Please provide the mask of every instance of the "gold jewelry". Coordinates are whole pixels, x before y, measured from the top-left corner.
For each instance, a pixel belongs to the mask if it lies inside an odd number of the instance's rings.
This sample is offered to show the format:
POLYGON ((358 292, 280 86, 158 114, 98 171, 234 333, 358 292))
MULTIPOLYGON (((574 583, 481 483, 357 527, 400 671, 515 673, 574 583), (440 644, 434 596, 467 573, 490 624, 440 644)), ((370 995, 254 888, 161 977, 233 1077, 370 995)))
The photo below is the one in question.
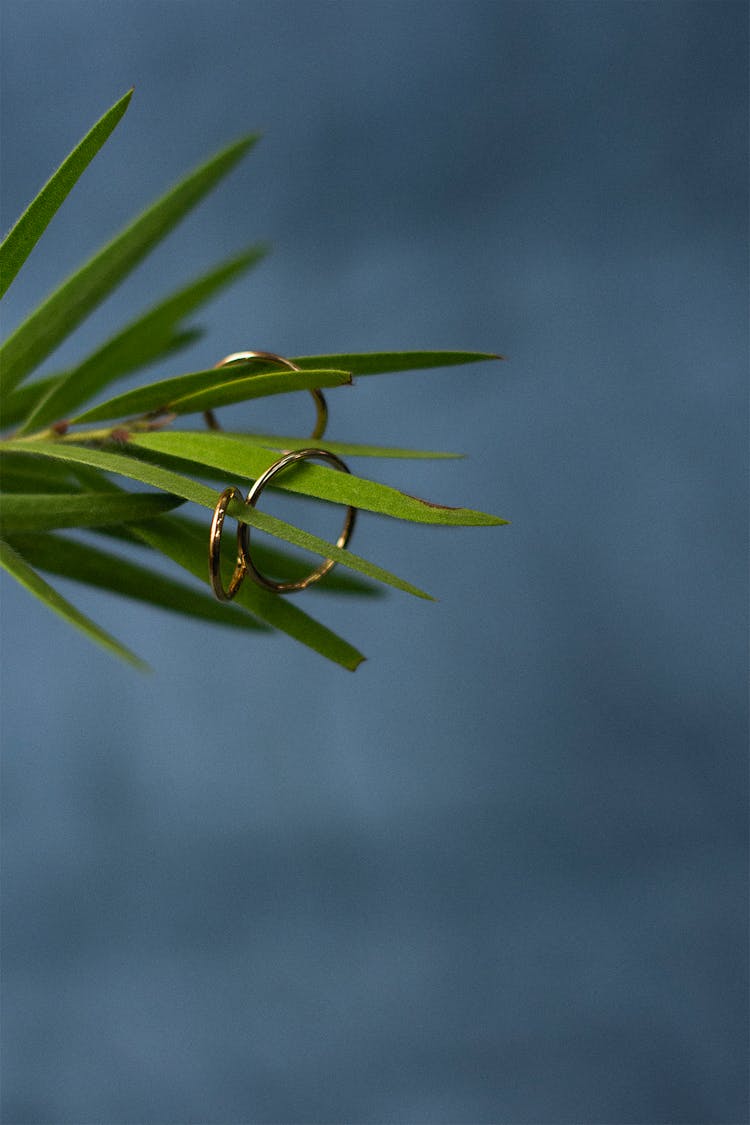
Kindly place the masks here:
MULTIPOLYGON (((256 359, 269 361, 281 364, 291 370, 299 372, 301 369, 291 361, 273 353, 255 350, 241 351, 229 354, 216 364, 215 369, 238 362, 256 359)), ((310 390, 316 407, 316 420, 314 428, 310 436, 312 440, 317 440, 322 437, 327 424, 328 414, 326 401, 320 389, 316 388, 310 390)), ((209 428, 215 431, 222 430, 213 411, 209 409, 204 412, 204 417, 209 428)))
MULTIPOLYGON (((277 582, 267 578, 257 570, 251 558, 248 523, 240 523, 238 529, 238 546, 246 574, 264 588, 277 593, 287 593, 306 588, 321 578, 332 569, 336 561, 328 558, 320 566, 305 577, 297 581, 277 582)), ((247 506, 254 508, 261 493, 269 481, 288 466, 299 461, 312 458, 329 461, 337 469, 348 473, 350 471, 343 461, 325 449, 307 448, 287 453, 269 467, 255 482, 249 492, 246 501, 247 506)), ((348 506, 342 531, 335 545, 343 549, 347 545, 355 524, 356 508, 348 506)))
POLYGON ((236 498, 243 500, 240 491, 231 485, 221 493, 214 510, 209 537, 209 579, 215 595, 219 601, 228 601, 233 599, 244 580, 246 569, 243 555, 239 549, 235 568, 228 589, 224 588, 221 577, 220 558, 221 537, 224 520, 229 503, 236 498))

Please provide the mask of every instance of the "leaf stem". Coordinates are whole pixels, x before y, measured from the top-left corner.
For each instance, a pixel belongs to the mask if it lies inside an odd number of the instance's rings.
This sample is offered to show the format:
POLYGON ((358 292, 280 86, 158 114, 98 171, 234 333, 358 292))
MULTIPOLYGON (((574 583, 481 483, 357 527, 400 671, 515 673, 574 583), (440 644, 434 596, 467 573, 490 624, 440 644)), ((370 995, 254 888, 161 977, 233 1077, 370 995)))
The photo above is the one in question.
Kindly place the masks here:
POLYGON ((94 441, 98 442, 115 441, 121 444, 130 438, 130 434, 139 433, 151 433, 173 423, 178 414, 143 414, 112 426, 101 426, 97 429, 84 429, 71 432, 67 428, 68 422, 57 422, 43 430, 37 430, 33 433, 12 434, 0 439, 0 444, 7 441, 15 442, 20 441, 32 444, 37 441, 54 441, 73 442, 94 441))
POLYGON ((109 427, 82 429, 68 433, 67 422, 58 422, 47 428, 24 435, 10 435, 5 438, 0 438, 0 445, 7 441, 20 442, 31 444, 41 441, 55 441, 64 443, 101 442, 115 441, 120 444, 127 442, 132 434, 158 431, 173 422, 177 416, 173 414, 164 414, 157 417, 146 415, 125 421, 109 427))

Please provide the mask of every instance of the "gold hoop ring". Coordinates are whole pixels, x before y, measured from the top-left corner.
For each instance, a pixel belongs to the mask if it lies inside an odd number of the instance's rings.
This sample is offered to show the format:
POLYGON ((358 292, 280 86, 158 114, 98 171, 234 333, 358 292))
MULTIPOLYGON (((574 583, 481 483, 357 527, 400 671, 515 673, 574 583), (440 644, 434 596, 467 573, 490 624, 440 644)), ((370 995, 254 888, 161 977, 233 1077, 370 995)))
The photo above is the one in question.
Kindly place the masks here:
MULTIPOLYGON (((290 370, 299 372, 301 369, 291 361, 274 353, 255 350, 237 352, 229 354, 215 365, 215 369, 230 365, 234 363, 256 359, 269 361, 281 364, 290 370)), ((314 428, 310 436, 313 441, 321 438, 326 428, 328 416, 327 404, 321 390, 316 388, 310 390, 316 409, 316 420, 314 428)), ((221 427, 218 422, 213 411, 209 409, 204 412, 204 418, 209 428, 214 431, 220 431, 221 427)))
MULTIPOLYGON (((302 579, 294 582, 276 582, 269 579, 257 570, 251 558, 249 539, 249 525, 241 522, 238 528, 238 543, 246 574, 264 588, 277 593, 287 593, 306 588, 321 578, 335 566, 335 559, 326 559, 323 564, 302 579)), ((255 482, 247 496, 246 505, 254 508, 259 496, 269 481, 288 466, 302 460, 314 458, 328 461, 340 471, 350 472, 347 466, 335 455, 324 449, 306 448, 287 453, 271 465, 255 482)), ((348 506, 342 531, 335 545, 342 549, 346 547, 354 527, 356 514, 356 507, 348 506)))
POLYGON ((214 510, 209 536, 209 580, 216 598, 221 601, 229 601, 233 599, 243 582, 246 571, 243 553, 238 550, 236 566, 228 588, 224 588, 221 577, 220 552, 222 531, 226 512, 230 502, 236 498, 242 499, 241 493, 234 486, 230 486, 221 493, 214 510))

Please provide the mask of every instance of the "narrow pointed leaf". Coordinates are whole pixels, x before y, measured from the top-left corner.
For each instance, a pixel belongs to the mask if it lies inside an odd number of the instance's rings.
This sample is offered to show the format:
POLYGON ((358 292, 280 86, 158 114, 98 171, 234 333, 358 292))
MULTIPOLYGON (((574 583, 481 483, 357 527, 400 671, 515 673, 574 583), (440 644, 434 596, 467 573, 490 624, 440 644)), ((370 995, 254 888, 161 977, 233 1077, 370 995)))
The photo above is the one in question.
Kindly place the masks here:
MULTIPOLYGON (((356 456, 372 458, 411 459, 461 459, 465 454, 440 451, 431 451, 332 441, 326 436, 324 443, 326 450, 342 456, 356 456)), ((227 436, 233 436, 245 441, 254 443, 264 448, 281 451, 308 448, 312 439, 264 433, 227 433, 227 436)))
POLYGON ((6 393, 20 382, 65 339, 68 335, 127 275, 145 256, 218 181, 235 166, 257 138, 248 137, 224 149, 166 193, 67 280, 11 335, 0 350, 0 390, 6 393))
POLYGON ((492 353, 453 351, 413 351, 343 354, 294 357, 293 362, 303 369, 336 367, 350 371, 353 376, 360 376, 411 370, 436 368, 502 359, 502 356, 492 353))
POLYGON ((146 665, 128 649, 82 613, 41 577, 12 546, 0 540, 0 565, 27 589, 31 593, 42 601, 52 610, 86 634, 91 639, 135 666, 145 669, 146 665))
POLYGON ((106 141, 126 111, 133 92, 132 88, 108 110, 76 146, 28 206, 0 245, 0 297, 5 293, 55 214, 85 169, 106 141))
POLYGON ((89 543, 82 543, 59 535, 39 534, 32 537, 14 538, 13 543, 33 566, 48 572, 161 608, 197 619, 254 631, 265 630, 267 626, 248 614, 237 611, 229 612, 212 597, 141 565, 116 555, 103 551, 89 543))
MULTIPOLYGON (((138 317, 100 347, 84 361, 68 372, 30 414, 21 432, 27 432, 71 415, 73 411, 115 380, 176 350, 176 345, 182 345, 186 334, 177 332, 180 321, 210 299, 222 288, 238 278, 265 255, 266 247, 254 246, 222 263, 172 294, 138 317)), ((187 334, 190 343, 195 339, 195 331, 187 334)))
MULTIPOLYGON (((313 584, 307 593, 311 596, 328 593, 360 597, 379 598, 385 594, 384 587, 362 578, 347 570, 337 567, 328 573, 323 581, 313 584)), ((256 543, 253 547, 253 556, 262 572, 273 575, 279 579, 296 581, 309 573, 309 564, 304 561, 265 543, 256 543)), ((91 529, 94 534, 116 539, 146 548, 150 547, 126 525, 108 525, 91 529)), ((165 517, 171 524, 180 523, 187 533, 200 540, 205 551, 206 539, 206 526, 185 517, 170 515, 165 517)), ((148 525, 153 528, 157 522, 153 519, 148 525)))
MULTIPOLYGON (((72 389, 69 377, 81 369, 77 367, 16 388, 6 398, 2 406, 3 425, 22 422, 16 431, 20 436, 52 422, 67 422, 66 414, 70 412, 59 408, 72 389), (58 398, 58 392, 64 385, 66 389, 62 398, 58 398)), ((119 357, 96 357, 95 372, 101 374, 107 383, 120 378, 131 370, 171 357, 199 340, 205 334, 200 328, 192 328, 166 335, 147 335, 141 338, 131 356, 119 363, 119 357)), ((90 396, 87 391, 79 401, 84 402, 90 396)), ((81 366, 85 368, 90 360, 84 360, 81 366)))
POLYGON ((98 526, 152 518, 174 508, 184 502, 180 498, 158 493, 121 493, 84 491, 73 493, 14 493, 0 492, 0 535, 68 527, 98 526))
POLYGON ((350 385, 352 381, 349 372, 337 370, 311 370, 302 372, 286 371, 235 379, 177 399, 171 405, 169 410, 178 416, 234 404, 252 399, 304 390, 350 385))
MULTIPOLYGON (((159 453, 154 450, 138 446, 138 456, 145 461, 188 476, 196 476, 208 483, 216 483, 217 487, 225 481, 226 471, 205 465, 199 465, 193 461, 159 453)), ((274 435, 259 440, 256 436, 238 433, 234 435, 226 434, 248 442, 264 450, 276 449, 280 452, 285 450, 307 448, 311 445, 311 438, 278 438, 274 435)), ((332 442, 325 438, 324 443, 326 450, 348 457, 365 449, 374 450, 378 447, 363 447, 345 443, 332 442)), ((377 455, 386 457, 386 450, 377 455)), ((414 451, 401 451, 405 454, 414 451)), ((374 453, 368 453, 367 456, 374 456, 374 453)), ((395 454, 397 450, 387 452, 395 454)), ((457 458, 463 455, 452 455, 457 458)), ((255 478, 248 476, 248 480, 255 478)))
MULTIPOLYGON (((46 456, 103 469, 156 487, 212 510, 218 497, 216 491, 177 473, 124 454, 82 447, 69 442, 15 441, 8 440, 0 445, 0 452, 24 452, 46 456)), ((339 563, 368 577, 427 600, 434 600, 430 595, 378 566, 344 549, 260 511, 249 508, 235 501, 228 510, 231 516, 294 545, 339 563)))
POLYGON ((64 377, 65 373, 55 372, 55 373, 16 388, 8 394, 3 395, 0 405, 0 427, 6 428, 23 421, 37 406, 40 401, 50 393, 55 385, 64 377))
MULTIPOLYGON (((62 371, 17 387, 0 402, 0 427, 4 428, 23 422, 17 433, 27 433, 33 428, 31 416, 54 390, 55 385, 67 381, 70 371, 62 371)), ((133 366, 123 363, 113 377, 119 378, 131 370, 172 356, 192 345, 204 335, 204 329, 195 327, 176 331, 170 336, 149 338, 147 347, 143 346, 140 357, 134 347, 131 358, 133 366)), ((62 412, 54 417, 54 421, 63 421, 62 412)))
POLYGON ((232 378, 228 377, 229 368, 216 368, 175 377, 129 391, 78 415, 73 421, 78 424, 149 413, 166 412, 178 414, 190 413, 256 398, 320 387, 340 386, 352 382, 349 374, 343 371, 319 370, 299 372, 274 370, 265 374, 254 373, 237 378, 235 368, 253 366, 239 363, 233 366, 232 378))
MULTIPOLYGON (((80 487, 74 465, 44 457, 37 457, 14 453, 4 453, 0 459, 0 486, 3 492, 26 492, 33 493, 68 492, 77 491, 80 487)), ((96 472, 86 468, 85 472, 96 472)))
POLYGON ((9 493, 72 493, 87 490, 91 492, 120 492, 124 491, 112 483, 109 478, 98 469, 74 463, 57 460, 47 457, 4 452, 0 458, 0 490, 9 493))
MULTIPOLYGON (((388 486, 349 474, 305 462, 296 466, 273 480, 278 487, 318 498, 416 522, 461 526, 479 526, 498 525, 507 522, 495 516, 467 509, 447 507, 422 500, 388 486)), ((132 439, 132 445, 189 460, 247 478, 256 479, 279 458, 241 437, 224 434, 195 432, 136 433, 132 439)))
MULTIPOLYGON (((334 662, 353 671, 365 658, 357 649, 311 617, 288 600, 263 589, 249 581, 244 581, 234 601, 253 614, 334 662)), ((202 581, 207 583, 206 542, 202 537, 197 537, 185 526, 169 520, 164 520, 134 528, 144 541, 163 553, 202 581)))

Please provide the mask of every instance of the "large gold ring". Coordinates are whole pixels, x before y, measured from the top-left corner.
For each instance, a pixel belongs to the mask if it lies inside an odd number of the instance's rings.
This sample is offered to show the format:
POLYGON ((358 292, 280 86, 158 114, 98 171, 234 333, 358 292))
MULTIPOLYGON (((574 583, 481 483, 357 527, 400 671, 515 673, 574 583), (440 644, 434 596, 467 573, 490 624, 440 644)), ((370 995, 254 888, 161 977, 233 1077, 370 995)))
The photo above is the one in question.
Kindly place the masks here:
MULTIPOLYGON (((249 525, 243 522, 238 526, 238 543, 246 574, 257 583, 268 590, 278 593, 287 593, 306 588, 329 572, 335 564, 335 560, 327 559, 316 569, 299 581, 277 582, 269 579, 257 570, 252 560, 250 546, 249 525)), ((315 458, 328 461, 340 471, 349 472, 348 466, 335 455, 324 449, 307 448, 287 453, 269 467, 255 482, 249 492, 246 501, 247 506, 254 507, 262 491, 271 479, 290 465, 302 460, 315 458)), ((335 545, 342 549, 346 547, 354 527, 356 514, 356 507, 348 506, 342 531, 335 545)))
POLYGON ((235 568, 228 589, 224 588, 221 576, 220 553, 222 530, 227 509, 230 502, 236 498, 242 499, 241 493, 234 486, 230 486, 221 493, 214 510, 209 537, 209 580, 215 595, 219 601, 229 601, 233 599, 242 584, 246 571, 244 556, 239 549, 235 568))
MULTIPOLYGON (((302 370, 291 361, 274 353, 254 350, 231 353, 218 362, 214 368, 218 368, 239 362, 256 359, 278 363, 293 371, 302 370)), ((314 428, 310 436, 312 440, 317 440, 322 437, 327 424, 328 414, 326 401, 320 389, 316 388, 310 390, 316 409, 316 420, 314 428)), ((209 409, 204 412, 204 418, 209 428, 214 431, 220 431, 221 427, 218 422, 213 411, 209 409)))

